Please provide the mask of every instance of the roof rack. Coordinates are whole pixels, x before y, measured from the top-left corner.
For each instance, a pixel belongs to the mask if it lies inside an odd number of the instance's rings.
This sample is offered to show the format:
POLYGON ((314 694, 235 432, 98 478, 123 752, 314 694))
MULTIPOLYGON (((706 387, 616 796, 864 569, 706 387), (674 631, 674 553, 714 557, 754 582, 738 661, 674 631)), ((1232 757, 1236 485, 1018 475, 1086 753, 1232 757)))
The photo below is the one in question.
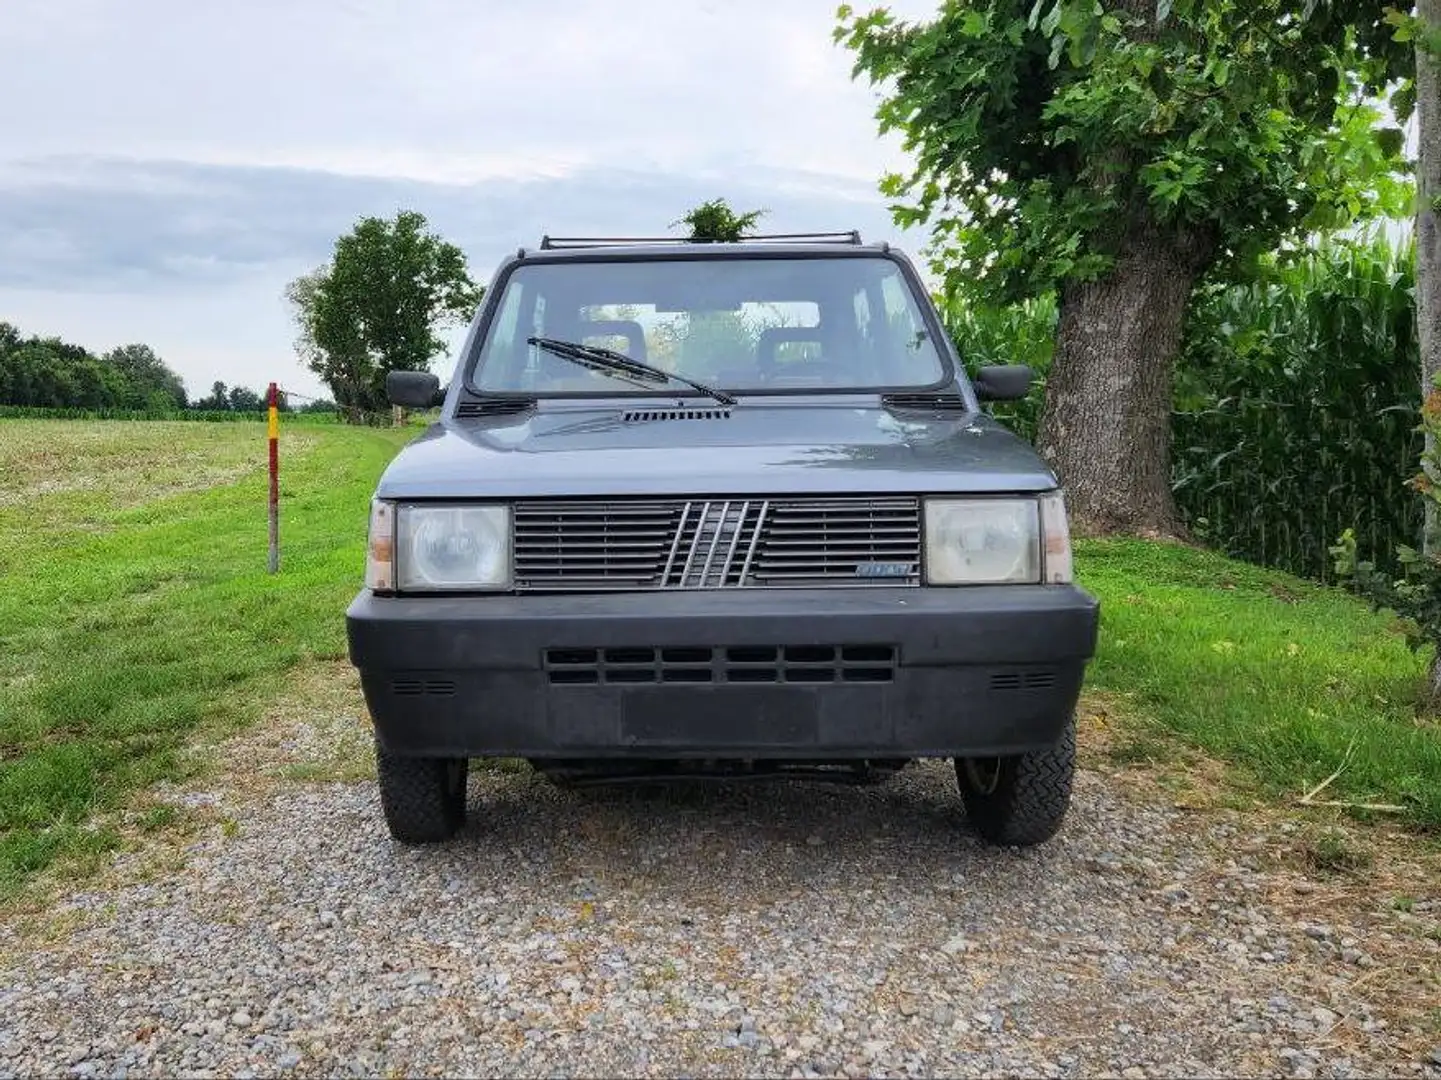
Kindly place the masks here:
MULTIPOLYGON (((709 241, 694 241, 687 237, 554 237, 544 234, 539 245, 542 250, 630 245, 704 243, 709 241)), ((800 240, 858 245, 862 243, 859 229, 841 232, 799 233, 750 235, 741 238, 741 242, 794 241, 800 240)))

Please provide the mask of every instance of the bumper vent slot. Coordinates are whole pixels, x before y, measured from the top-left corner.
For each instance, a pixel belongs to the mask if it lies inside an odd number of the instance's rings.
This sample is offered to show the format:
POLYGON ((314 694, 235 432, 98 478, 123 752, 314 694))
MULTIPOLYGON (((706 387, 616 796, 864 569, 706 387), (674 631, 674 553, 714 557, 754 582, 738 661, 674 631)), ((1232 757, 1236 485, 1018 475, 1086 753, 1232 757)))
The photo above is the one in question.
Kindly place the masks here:
POLYGON ((551 685, 776 684, 893 683, 898 662, 897 649, 889 645, 779 645, 773 646, 546 649, 543 662, 551 685))
POLYGON ((913 497, 794 499, 732 497, 706 500, 579 500, 522 502, 515 507, 515 567, 517 588, 522 591, 578 592, 606 590, 691 590, 751 587, 902 586, 919 585, 921 530, 919 500, 913 497))
POLYGON ((398 679, 391 682, 391 694, 397 696, 435 696, 446 697, 453 696, 456 691, 455 682, 447 680, 398 679))
POLYGON ((1047 689, 1055 686, 1056 676, 1055 671, 1045 670, 1033 670, 1031 671, 1018 671, 1000 672, 992 674, 990 680, 990 688, 994 691, 1014 691, 1047 689))

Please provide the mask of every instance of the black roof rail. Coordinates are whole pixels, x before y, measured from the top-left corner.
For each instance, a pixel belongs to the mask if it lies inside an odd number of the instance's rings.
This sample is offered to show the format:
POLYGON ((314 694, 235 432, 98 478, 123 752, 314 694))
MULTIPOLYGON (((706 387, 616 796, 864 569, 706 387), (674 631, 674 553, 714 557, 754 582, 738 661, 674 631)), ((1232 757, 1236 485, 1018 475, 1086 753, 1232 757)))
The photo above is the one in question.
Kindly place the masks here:
MULTIPOLYGON (((694 241, 687 237, 555 237, 543 235, 540 244, 542 250, 630 245, 706 243, 710 241, 694 241)), ((863 242, 858 229, 841 232, 771 234, 750 235, 740 238, 742 243, 776 241, 810 241, 859 245, 863 242)))

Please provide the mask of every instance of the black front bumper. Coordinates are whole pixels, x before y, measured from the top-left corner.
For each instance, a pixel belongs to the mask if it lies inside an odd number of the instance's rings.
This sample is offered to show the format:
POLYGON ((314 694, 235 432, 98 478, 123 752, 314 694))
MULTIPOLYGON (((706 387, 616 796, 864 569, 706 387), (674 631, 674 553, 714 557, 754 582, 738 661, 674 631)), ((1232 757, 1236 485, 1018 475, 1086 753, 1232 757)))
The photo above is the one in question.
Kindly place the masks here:
POLYGON ((381 744, 395 753, 443 756, 832 759, 955 756, 1020 752, 1054 742, 1074 708, 1097 636, 1098 604, 1078 587, 1048 585, 959 588, 870 588, 472 597, 357 597, 346 614, 349 646, 381 744))

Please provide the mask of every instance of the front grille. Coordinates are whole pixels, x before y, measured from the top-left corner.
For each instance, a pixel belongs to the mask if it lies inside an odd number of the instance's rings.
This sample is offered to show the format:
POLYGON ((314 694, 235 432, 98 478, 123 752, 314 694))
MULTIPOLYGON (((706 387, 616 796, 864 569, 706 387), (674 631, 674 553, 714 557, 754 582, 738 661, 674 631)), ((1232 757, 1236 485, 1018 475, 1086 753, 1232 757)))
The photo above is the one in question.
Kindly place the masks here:
POLYGON ((544 662, 549 682, 555 685, 758 684, 893 683, 898 659, 894 645, 772 645, 768 646, 559 648, 545 650, 544 662))
POLYGON ((920 543, 920 502, 912 497, 824 499, 591 500, 528 502, 515 507, 515 573, 517 589, 532 591, 582 591, 596 589, 698 589, 832 585, 914 585, 919 583, 920 543))

